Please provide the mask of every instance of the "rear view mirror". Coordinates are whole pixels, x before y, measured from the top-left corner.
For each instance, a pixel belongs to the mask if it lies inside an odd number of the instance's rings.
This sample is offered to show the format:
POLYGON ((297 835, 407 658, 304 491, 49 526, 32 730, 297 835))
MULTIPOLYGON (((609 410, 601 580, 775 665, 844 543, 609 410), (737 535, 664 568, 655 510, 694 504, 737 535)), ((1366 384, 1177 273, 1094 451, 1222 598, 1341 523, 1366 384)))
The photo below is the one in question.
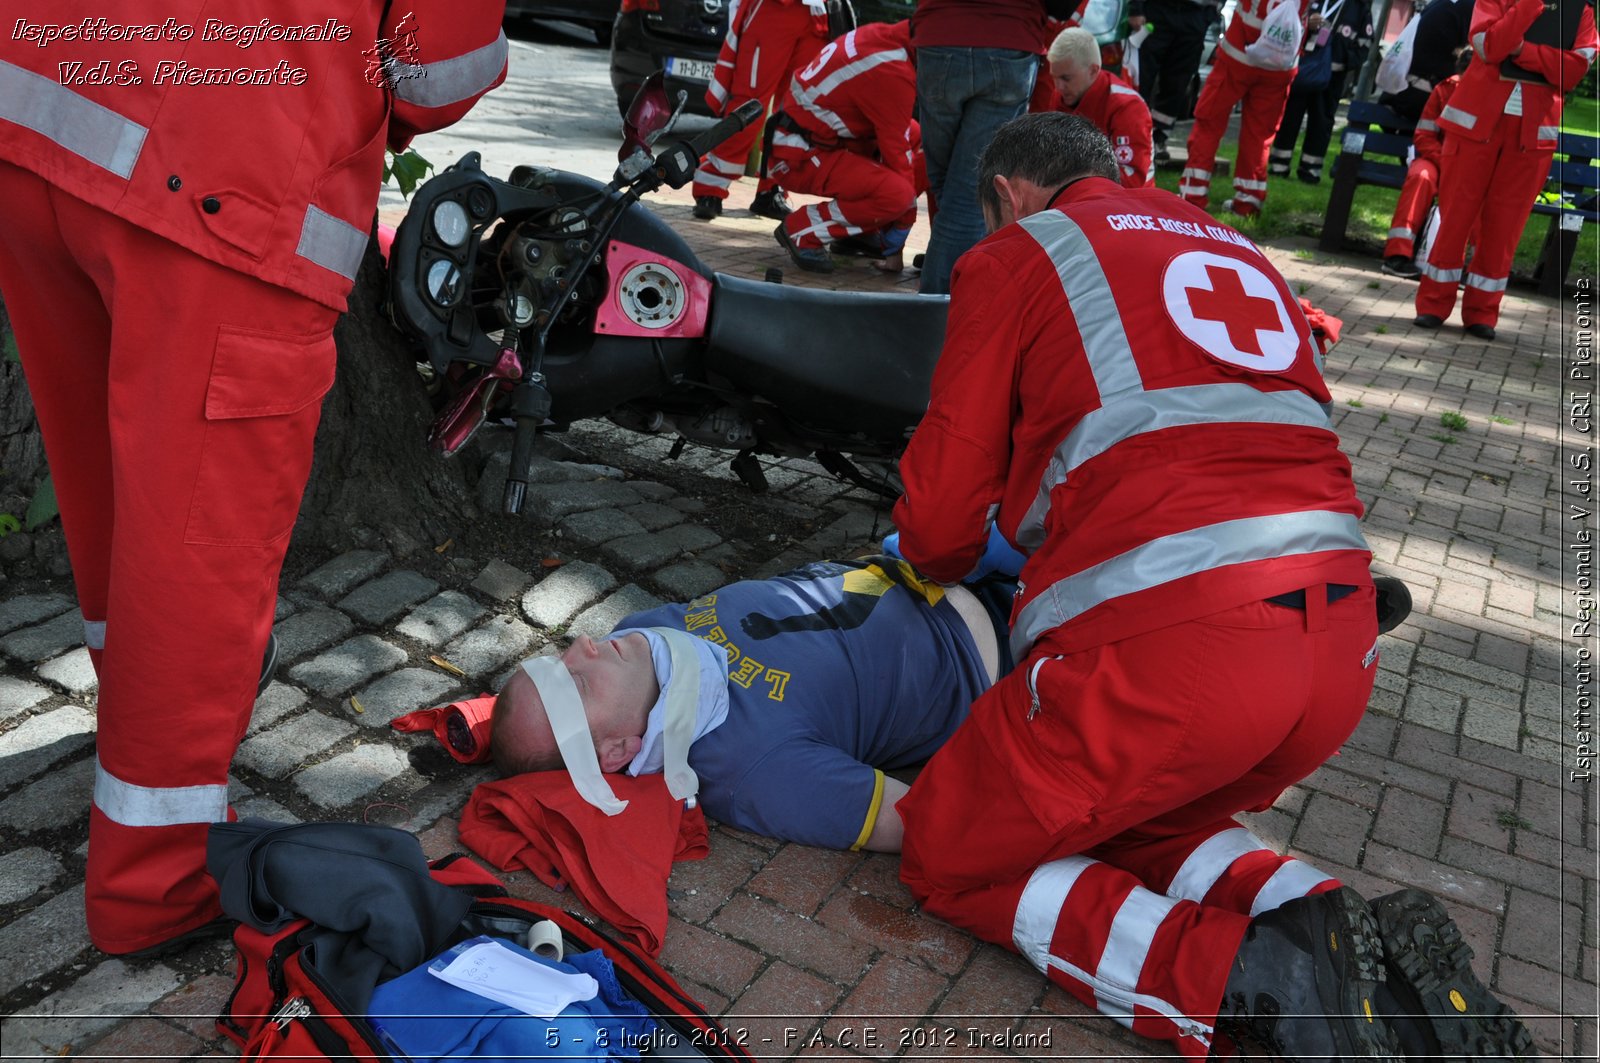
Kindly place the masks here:
POLYGON ((653 145, 670 127, 686 102, 686 95, 680 91, 677 107, 671 105, 665 88, 663 72, 657 71, 649 76, 639 87, 624 118, 623 143, 618 152, 619 161, 625 161, 641 150, 648 154, 653 145))

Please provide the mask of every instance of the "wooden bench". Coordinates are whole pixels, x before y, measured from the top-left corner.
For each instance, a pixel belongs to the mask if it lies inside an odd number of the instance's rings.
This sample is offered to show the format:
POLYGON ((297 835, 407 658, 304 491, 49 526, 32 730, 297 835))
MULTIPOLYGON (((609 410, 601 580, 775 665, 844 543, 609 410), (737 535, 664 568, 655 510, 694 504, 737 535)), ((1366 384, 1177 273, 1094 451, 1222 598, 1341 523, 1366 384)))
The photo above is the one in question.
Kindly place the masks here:
POLYGON ((1570 267, 1583 224, 1600 223, 1600 138, 1592 135, 1562 132, 1546 188, 1558 188, 1566 196, 1566 202, 1558 204, 1535 203, 1533 214, 1550 216, 1549 226, 1534 275, 1542 294, 1559 295, 1570 267))
POLYGON ((1340 153, 1334 163, 1332 188, 1319 244, 1321 251, 1340 251, 1343 247, 1356 188, 1364 183, 1398 189, 1402 187, 1407 169, 1407 153, 1411 146, 1414 123, 1386 106, 1370 101, 1352 101, 1349 107, 1347 124, 1341 134, 1340 153))

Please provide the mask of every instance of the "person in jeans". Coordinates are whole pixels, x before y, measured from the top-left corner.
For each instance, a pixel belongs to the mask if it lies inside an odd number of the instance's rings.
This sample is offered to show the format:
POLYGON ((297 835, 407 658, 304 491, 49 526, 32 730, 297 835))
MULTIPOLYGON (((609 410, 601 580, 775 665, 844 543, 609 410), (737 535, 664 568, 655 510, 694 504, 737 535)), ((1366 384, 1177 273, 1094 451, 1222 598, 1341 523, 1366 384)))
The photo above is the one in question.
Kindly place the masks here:
POLYGON ((959 257, 986 234, 976 192, 976 162, 999 126, 1025 112, 1038 70, 1038 58, 1047 43, 1045 0, 920 0, 912 19, 912 43, 917 51, 917 99, 928 172, 929 195, 938 206, 922 270, 920 288, 923 293, 947 294, 951 269, 959 257))

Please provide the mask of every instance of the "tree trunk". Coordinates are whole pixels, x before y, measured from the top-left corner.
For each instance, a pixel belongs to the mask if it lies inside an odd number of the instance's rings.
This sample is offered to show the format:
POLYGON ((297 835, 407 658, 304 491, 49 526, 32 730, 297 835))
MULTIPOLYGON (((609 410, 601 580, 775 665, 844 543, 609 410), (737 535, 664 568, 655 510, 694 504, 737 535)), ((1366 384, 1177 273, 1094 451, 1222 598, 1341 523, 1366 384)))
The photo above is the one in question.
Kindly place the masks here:
MULTIPOLYGON (((432 410, 416 374, 411 350, 381 310, 387 278, 374 240, 369 247, 348 306, 335 331, 338 359, 336 382, 324 402, 312 473, 294 534, 293 546, 314 551, 362 546, 389 549, 402 556, 457 534, 463 523, 478 516, 468 485, 479 465, 474 447, 447 461, 423 445, 432 410)), ((47 472, 38 428, 20 364, 0 359, 0 513, 21 517, 47 472)), ((40 530, 44 534, 0 536, 0 579, 64 573, 64 548, 58 530, 40 530)), ((0 302, 0 338, 9 331, 9 321, 0 302)))
POLYGON ((349 310, 336 327, 338 362, 336 382, 325 401, 315 447, 315 461, 294 534, 294 545, 319 549, 354 545, 385 546, 403 556, 424 545, 432 546, 458 533, 462 522, 478 516, 468 484, 476 475, 476 450, 470 447, 448 461, 424 446, 425 434, 434 413, 416 373, 413 350, 392 325, 383 307, 387 281, 383 263, 372 240, 350 299, 349 310))

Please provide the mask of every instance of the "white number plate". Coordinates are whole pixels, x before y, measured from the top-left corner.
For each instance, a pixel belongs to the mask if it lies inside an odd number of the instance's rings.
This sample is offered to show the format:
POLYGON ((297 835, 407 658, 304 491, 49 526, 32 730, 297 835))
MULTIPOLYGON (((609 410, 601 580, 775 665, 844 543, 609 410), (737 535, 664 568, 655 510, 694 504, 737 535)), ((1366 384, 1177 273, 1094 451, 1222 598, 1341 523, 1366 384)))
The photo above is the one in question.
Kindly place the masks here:
POLYGON ((686 79, 692 79, 709 82, 712 78, 715 64, 709 61, 669 57, 666 61, 666 74, 686 79))

